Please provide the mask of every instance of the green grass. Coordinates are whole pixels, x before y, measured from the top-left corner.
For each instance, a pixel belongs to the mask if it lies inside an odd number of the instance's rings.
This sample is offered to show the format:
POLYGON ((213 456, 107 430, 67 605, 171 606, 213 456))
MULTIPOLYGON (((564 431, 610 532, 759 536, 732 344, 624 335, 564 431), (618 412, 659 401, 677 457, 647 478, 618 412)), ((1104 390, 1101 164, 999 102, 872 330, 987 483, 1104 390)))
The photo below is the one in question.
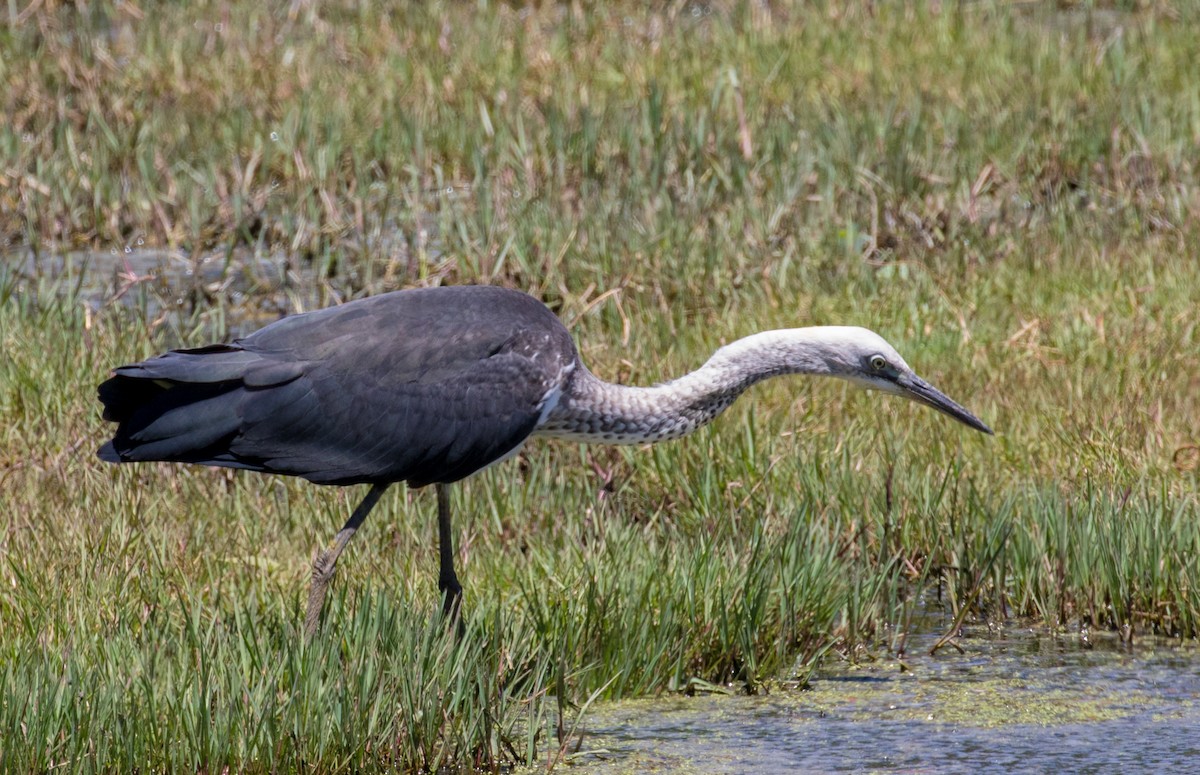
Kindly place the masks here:
POLYGON ((438 770, 558 761, 560 737, 590 700, 728 685, 753 692, 782 678, 804 680, 825 659, 858 658, 893 647, 927 594, 974 618, 1034 617, 1044 629, 1111 628, 1125 635, 1200 636, 1197 384, 1200 92, 1191 63, 1200 60, 1192 15, 1164 4, 1034 6, 983 3, 848 11, 808 4, 766 13, 731 4, 675 5, 666 10, 319 4, 281 12, 241 3, 40 9, 0 31, 0 239, 12 253, 0 276, 0 733, 0 771, 438 770), (455 489, 458 560, 466 590, 467 634, 457 642, 437 622, 433 498, 393 489, 344 555, 321 638, 307 646, 300 637, 308 564, 362 495, 276 478, 167 465, 103 467, 92 453, 107 436, 93 392, 110 367, 175 346, 221 339, 232 316, 405 286, 496 281, 540 294, 568 321, 590 366, 603 376, 647 384, 696 366, 719 344, 758 330, 816 323, 865 324, 886 336, 918 371, 998 429, 987 439, 917 406, 799 378, 760 385, 713 426, 684 441, 642 450, 541 443, 455 489), (108 279, 20 275, 16 255, 121 256, 126 248, 160 248, 223 267, 230 280, 176 288, 140 282, 118 300, 102 291, 108 279), (250 270, 254 258, 285 259, 293 273, 282 289, 263 288, 250 270))

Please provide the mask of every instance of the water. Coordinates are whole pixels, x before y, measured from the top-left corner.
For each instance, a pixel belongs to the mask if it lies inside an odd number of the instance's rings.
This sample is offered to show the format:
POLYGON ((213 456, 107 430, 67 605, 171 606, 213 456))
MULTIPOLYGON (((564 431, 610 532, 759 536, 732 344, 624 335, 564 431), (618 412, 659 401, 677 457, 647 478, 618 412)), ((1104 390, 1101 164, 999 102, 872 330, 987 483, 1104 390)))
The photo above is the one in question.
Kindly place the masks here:
POLYGON ((818 672, 807 690, 781 689, 764 696, 673 697, 620 703, 593 710, 584 718, 582 747, 572 757, 572 771, 587 773, 644 772, 733 773, 821 772, 1012 772, 1179 771, 1200 761, 1200 650, 1171 644, 1141 645, 1127 651, 1114 641, 1085 647, 1078 638, 1052 638, 1010 634, 1003 637, 962 639, 965 653, 944 652, 928 657, 932 636, 901 665, 894 661, 852 667, 836 665, 818 672))
POLYGON ((290 312, 322 306, 319 283, 311 270, 297 271, 283 255, 259 255, 247 250, 190 257, 176 251, 127 247, 105 251, 81 251, 64 254, 38 254, 29 250, 0 257, 0 285, 11 284, 16 292, 44 300, 55 297, 83 304, 94 312, 112 308, 131 309, 148 321, 187 329, 209 317, 228 337, 247 333, 290 312))
MULTIPOLYGON (((154 326, 177 330, 206 330, 209 337, 228 339, 249 333, 287 314, 321 308, 365 291, 371 294, 394 290, 417 272, 409 266, 407 240, 398 229, 373 235, 373 248, 387 259, 373 272, 363 270, 367 262, 349 265, 337 276, 327 276, 317 264, 279 251, 263 251, 243 246, 193 255, 174 250, 142 248, 142 240, 106 250, 42 253, 26 248, 0 255, 0 289, 8 288, 37 299, 59 298, 84 305, 94 312, 116 308, 132 310, 154 326)), ((418 238, 425 261, 437 263, 444 258, 435 217, 421 216, 418 238)), ((164 342, 172 347, 181 344, 167 335, 164 342)))

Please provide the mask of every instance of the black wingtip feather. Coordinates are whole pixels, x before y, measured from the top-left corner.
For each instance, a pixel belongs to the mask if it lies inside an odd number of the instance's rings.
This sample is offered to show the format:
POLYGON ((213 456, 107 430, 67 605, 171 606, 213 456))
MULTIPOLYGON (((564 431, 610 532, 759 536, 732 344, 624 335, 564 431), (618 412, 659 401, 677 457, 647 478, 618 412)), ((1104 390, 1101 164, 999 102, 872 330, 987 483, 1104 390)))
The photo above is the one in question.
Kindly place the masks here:
POLYGON ((116 374, 99 385, 97 392, 99 399, 103 406, 103 419, 113 422, 123 423, 139 408, 151 402, 154 397, 166 389, 152 380, 138 379, 116 374))
POLYGON ((103 417, 118 424, 112 439, 97 450, 97 457, 104 462, 119 463, 156 460, 187 462, 204 462, 227 447, 228 439, 236 430, 238 423, 236 394, 241 388, 236 382, 182 383, 152 377, 126 375, 119 371, 99 386, 98 396, 104 407, 103 417))

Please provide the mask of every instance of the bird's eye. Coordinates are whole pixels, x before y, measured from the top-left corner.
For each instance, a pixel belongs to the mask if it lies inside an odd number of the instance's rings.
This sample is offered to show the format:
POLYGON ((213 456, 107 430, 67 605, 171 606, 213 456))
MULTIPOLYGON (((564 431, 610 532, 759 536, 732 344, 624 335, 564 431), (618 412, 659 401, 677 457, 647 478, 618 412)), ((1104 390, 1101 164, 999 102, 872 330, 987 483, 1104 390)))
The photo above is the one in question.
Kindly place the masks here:
POLYGON ((876 371, 883 371, 887 365, 886 359, 881 355, 875 355, 870 358, 869 363, 872 369, 876 371))

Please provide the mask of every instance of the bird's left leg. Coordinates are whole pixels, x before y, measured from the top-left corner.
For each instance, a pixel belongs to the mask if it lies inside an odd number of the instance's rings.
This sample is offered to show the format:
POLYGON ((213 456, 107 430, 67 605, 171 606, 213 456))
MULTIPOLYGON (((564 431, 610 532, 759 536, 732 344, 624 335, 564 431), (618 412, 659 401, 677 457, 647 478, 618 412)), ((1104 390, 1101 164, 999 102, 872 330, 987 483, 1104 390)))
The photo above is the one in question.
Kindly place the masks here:
MULTIPOLYGON (((436 487, 438 511, 440 568, 439 575, 439 590, 443 597, 443 616, 457 620, 460 612, 462 597, 462 589, 454 569, 454 556, 450 517, 450 498, 448 485, 438 483, 436 487)), ((460 620, 459 625, 461 630, 462 624, 460 620)))
POLYGON ((335 571, 338 558, 351 538, 387 488, 389 484, 375 484, 355 510, 336 536, 332 548, 317 552, 312 567, 312 581, 308 603, 305 629, 307 638, 311 639, 315 634, 318 627, 326 591, 335 571))

